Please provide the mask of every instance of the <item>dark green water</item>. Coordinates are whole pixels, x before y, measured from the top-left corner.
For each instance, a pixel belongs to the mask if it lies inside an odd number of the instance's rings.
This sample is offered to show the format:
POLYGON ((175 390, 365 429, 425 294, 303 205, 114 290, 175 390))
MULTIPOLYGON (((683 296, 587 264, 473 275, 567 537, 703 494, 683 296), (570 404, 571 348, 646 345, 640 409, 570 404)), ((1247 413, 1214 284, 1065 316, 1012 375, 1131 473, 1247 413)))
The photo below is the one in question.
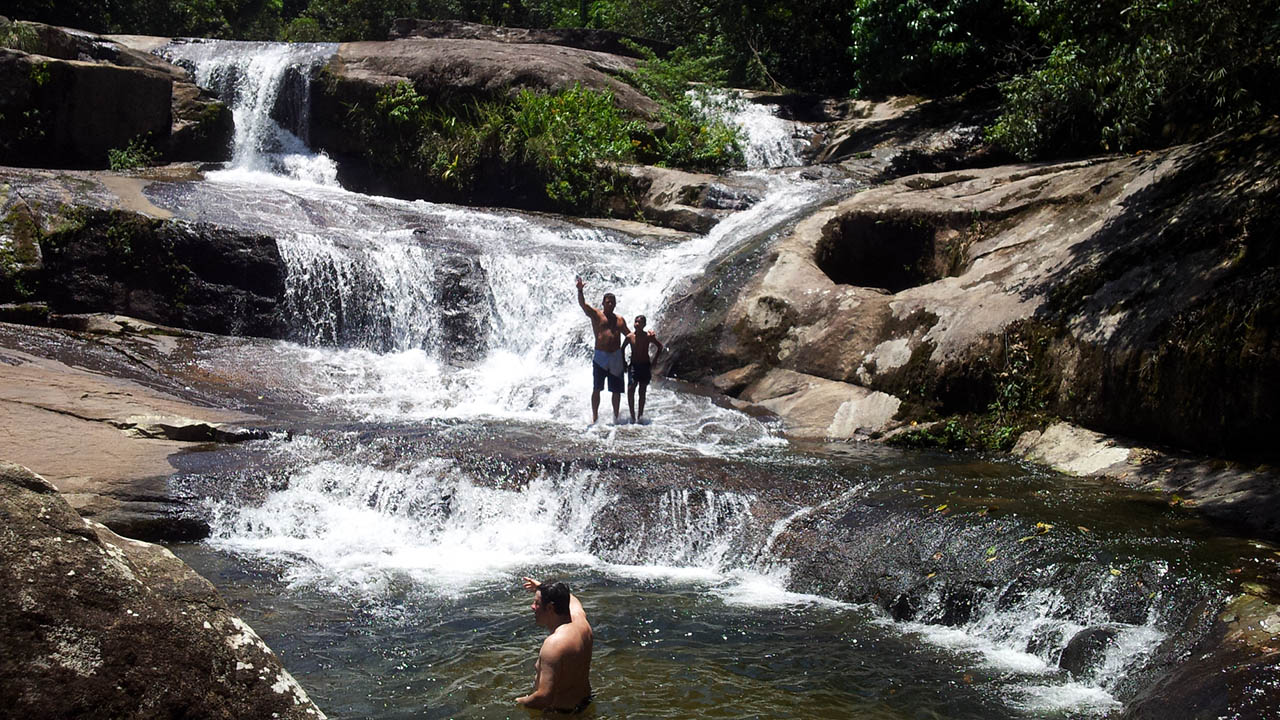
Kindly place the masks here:
MULTIPOLYGON (((519 576, 563 577, 582 599, 597 634, 592 676, 597 695, 587 716, 602 718, 1102 718, 1118 716, 1127 693, 1154 671, 1149 659, 1187 624, 1201 600, 1220 603, 1243 582, 1272 582, 1277 568, 1272 548, 1222 535, 1183 510, 1093 481, 1066 478, 1006 462, 844 445, 783 450, 749 460, 636 458, 585 467, 532 452, 548 440, 515 430, 495 439, 494 428, 442 425, 427 433, 399 434, 389 427, 277 443, 264 488, 220 520, 212 543, 175 546, 175 552, 211 581, 280 656, 321 708, 334 718, 504 718, 530 715, 512 702, 532 685, 532 665, 544 632, 534 625, 519 576), (1083 672, 1073 675, 1057 665, 1071 634, 1089 628, 1114 628, 1117 640, 1083 672), (578 524, 577 512, 597 529, 560 543, 578 524), (622 541, 598 528, 621 522, 622 541), (698 550, 674 555, 670 541, 698 550), (966 605, 955 617, 957 586, 966 605), (823 588, 830 575, 846 583, 823 588)), ((203 478, 206 486, 247 481, 245 471, 203 478)))

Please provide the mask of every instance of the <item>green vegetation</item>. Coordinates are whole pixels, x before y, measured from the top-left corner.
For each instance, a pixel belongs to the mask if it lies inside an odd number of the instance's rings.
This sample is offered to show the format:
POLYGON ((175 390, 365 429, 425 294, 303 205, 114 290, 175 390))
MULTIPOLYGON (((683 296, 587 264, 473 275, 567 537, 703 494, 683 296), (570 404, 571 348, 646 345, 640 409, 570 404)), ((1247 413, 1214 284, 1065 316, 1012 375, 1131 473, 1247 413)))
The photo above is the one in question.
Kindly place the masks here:
POLYGON ((644 58, 633 71, 625 76, 627 82, 660 104, 658 119, 663 127, 638 148, 639 160, 648 163, 712 172, 744 164, 738 130, 720 120, 717 110, 723 103, 733 101, 715 93, 714 87, 724 83, 724 72, 717 67, 717 58, 694 56, 682 47, 666 58, 659 58, 653 51, 637 46, 633 46, 644 58))
POLYGON ((854 3, 849 50, 853 92, 864 95, 895 93, 942 93, 963 90, 1014 64, 1015 40, 1021 32, 1008 0, 858 0, 854 3))
POLYGON ((121 171, 134 169, 151 165, 157 161, 160 153, 143 137, 135 137, 123 148, 108 149, 109 168, 114 171, 121 171))
POLYGON ((34 30, 30 26, 18 22, 8 21, 0 18, 0 46, 27 52, 33 51, 38 39, 34 30))
MULTIPOLYGON (((73 3, 56 0, 14 0, 7 11, 11 16, 98 31, 304 41, 384 39, 395 17, 458 20, 519 27, 593 27, 650 38, 678 48, 661 61, 700 66, 704 74, 736 86, 869 96, 891 93, 935 95, 998 87, 1003 97, 999 117, 988 130, 989 140, 1026 159, 1140 149, 1203 137, 1221 128, 1280 111, 1280 98, 1268 85, 1280 67, 1280 3, 1225 0, 877 0, 791 2, 707 0, 531 0, 503 3, 468 0, 118 0, 108 3, 73 3)), ((676 132, 643 150, 680 165, 716 164, 728 145, 712 126, 697 121, 676 99, 674 115, 660 119, 676 132), (694 126, 706 126, 710 135, 700 140, 694 126)), ((17 25, 0 29, 0 44, 14 42, 17 25)))
POLYGON ((615 173, 609 164, 630 160, 634 154, 632 136, 641 130, 639 123, 622 117, 611 94, 577 86, 554 93, 521 92, 513 101, 479 100, 433 104, 406 81, 382 90, 371 107, 352 106, 346 119, 367 145, 366 160, 385 169, 413 172, 439 192, 467 193, 487 178, 517 192, 528 189, 522 185, 537 184, 542 195, 555 207, 566 209, 589 209, 614 191, 615 173))
POLYGON ((554 92, 521 91, 513 99, 432 99, 405 81, 381 90, 372 102, 349 105, 345 123, 362 138, 366 160, 383 171, 412 173, 431 197, 472 197, 482 187, 499 187, 509 202, 525 196, 527 204, 577 212, 606 212, 610 200, 626 191, 615 166, 636 161, 713 172, 742 164, 742 154, 736 130, 715 119, 711 93, 686 93, 692 81, 709 77, 707 63, 679 53, 663 60, 650 53, 626 79, 658 101, 657 122, 650 126, 622 114, 611 93, 578 86, 554 92))

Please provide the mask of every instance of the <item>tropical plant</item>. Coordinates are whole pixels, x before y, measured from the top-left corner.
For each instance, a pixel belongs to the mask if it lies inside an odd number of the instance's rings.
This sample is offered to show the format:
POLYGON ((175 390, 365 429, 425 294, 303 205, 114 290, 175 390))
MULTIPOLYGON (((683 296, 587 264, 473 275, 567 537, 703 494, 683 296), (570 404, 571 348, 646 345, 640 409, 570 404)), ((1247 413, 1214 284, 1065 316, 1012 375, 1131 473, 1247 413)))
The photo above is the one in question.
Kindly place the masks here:
POLYGON ((139 136, 130 140, 125 147, 109 149, 108 154, 109 166, 111 170, 120 171, 134 169, 151 165, 157 161, 159 154, 146 138, 139 136))

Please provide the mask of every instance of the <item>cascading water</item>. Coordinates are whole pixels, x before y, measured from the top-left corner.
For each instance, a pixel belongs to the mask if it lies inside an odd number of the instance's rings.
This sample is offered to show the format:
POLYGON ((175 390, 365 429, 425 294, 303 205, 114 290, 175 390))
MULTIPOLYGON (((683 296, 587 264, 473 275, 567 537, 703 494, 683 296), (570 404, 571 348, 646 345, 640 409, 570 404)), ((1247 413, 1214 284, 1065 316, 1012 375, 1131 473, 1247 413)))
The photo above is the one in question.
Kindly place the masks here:
POLYGON ((323 185, 336 185, 336 166, 325 154, 312 152, 307 145, 310 74, 336 52, 336 44, 312 43, 268 43, 199 40, 172 44, 160 50, 160 55, 193 71, 196 84, 217 93, 232 108, 235 130, 231 171, 274 174, 323 185), (282 126, 279 118, 287 118, 288 128, 282 126))
POLYGON ((805 125, 778 117, 779 106, 750 102, 732 93, 723 92, 691 91, 691 96, 696 106, 708 115, 719 119, 737 129, 744 141, 743 154, 748 169, 797 167, 805 164, 802 149, 811 142, 812 131, 805 125))
MULTIPOLYGON (((585 426, 591 338, 572 280, 583 276, 590 303, 611 290, 627 318, 644 312, 661 339, 664 305, 715 259, 776 232, 848 189, 804 180, 780 170, 758 176, 763 198, 701 237, 658 248, 571 221, 358 195, 289 168, 330 166, 269 118, 288 67, 308 68, 333 47, 190 43, 164 52, 195 67, 201 82, 236 97, 237 166, 259 174, 215 173, 210 182, 151 187, 152 200, 185 217, 273 235, 288 270, 285 312, 298 344, 282 344, 253 362, 287 368, 279 373, 334 424, 272 441, 254 470, 206 491, 213 547, 269 562, 294 593, 317 592, 327 613, 351 603, 369 614, 358 635, 390 638, 404 657, 369 649, 357 660, 389 675, 411 671, 418 686, 445 688, 431 697, 441 715, 502 716, 492 669, 465 666, 477 643, 510 646, 511 627, 474 618, 506 614, 514 579, 525 572, 565 571, 594 588, 592 611, 617 655, 600 657, 619 693, 662 698, 679 718, 711 709, 722 716, 867 714, 902 706, 901 715, 1025 718, 1108 715, 1117 709, 1125 687, 1187 616, 1188 599, 1212 596, 1217 586, 1144 550, 1080 529, 1078 537, 1049 536, 1048 526, 1074 527, 1086 521, 1034 522, 1058 510, 1023 499, 1023 515, 991 521, 984 498, 1030 482, 1029 499, 1054 482, 1011 466, 970 467, 945 458, 813 458, 790 451, 768 423, 661 384, 652 387, 647 410, 654 423, 585 426), (679 669, 664 692, 629 685, 637 675, 662 676, 652 658, 631 669, 628 653, 662 645, 651 616, 627 625, 636 597, 654 614, 667 607, 691 609, 663 622, 675 657, 706 664, 697 682, 730 688, 705 703, 679 689, 690 682, 679 669), (939 494, 964 486, 984 504, 961 521, 948 504, 905 491, 936 476, 939 494), (851 537, 839 557, 863 557, 828 584, 818 546, 851 537), (779 643, 792 647, 763 671, 742 663, 779 643), (855 606, 785 590, 790 582, 834 596, 879 602, 855 606), (1085 634, 1098 639, 1079 663, 1063 661, 1085 634), (431 660, 460 622, 473 632, 431 660), (759 618, 783 617, 798 633, 778 635, 759 618), (916 699, 905 688, 918 682, 950 690, 916 699), (900 679, 901 657, 934 655, 900 679), (861 698, 849 686, 858 682, 893 691, 861 698), (691 620, 713 598, 713 621, 691 620), (416 637, 428 617, 430 642, 416 637), (756 643, 733 651, 731 637, 756 643)), ((799 165, 791 129, 769 133, 748 152, 757 166, 799 165)), ((351 716, 379 716, 380 709, 343 695, 351 716)), ((512 668, 528 659, 494 650, 489 664, 512 668)), ((368 680, 327 674, 323 663, 312 671, 337 686, 368 680)), ((423 707, 419 697, 406 693, 380 707, 423 707)), ((211 370, 247 361, 239 354, 206 360, 211 370)), ((664 711, 647 704, 634 715, 660 717, 664 711)), ((1178 554, 1174 540, 1158 551, 1178 554)))

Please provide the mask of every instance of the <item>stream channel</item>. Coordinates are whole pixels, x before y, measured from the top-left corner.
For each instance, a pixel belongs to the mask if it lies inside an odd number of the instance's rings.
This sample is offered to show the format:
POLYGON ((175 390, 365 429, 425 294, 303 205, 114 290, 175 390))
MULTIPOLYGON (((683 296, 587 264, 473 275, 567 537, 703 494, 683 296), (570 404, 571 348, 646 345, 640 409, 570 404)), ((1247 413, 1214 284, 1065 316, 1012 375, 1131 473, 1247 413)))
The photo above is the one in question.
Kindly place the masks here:
POLYGON ((743 178, 761 188, 759 200, 702 235, 677 242, 629 235, 566 218, 364 196, 339 187, 333 162, 306 146, 306 77, 335 47, 187 41, 162 50, 233 104, 237 127, 235 159, 199 182, 153 182, 147 197, 178 217, 272 235, 286 263, 290 341, 212 342, 188 360, 201 373, 266 388, 305 409, 270 438, 223 452, 216 464, 190 454, 174 482, 196 498, 213 532, 206 541, 170 547, 211 582, 279 655, 323 710, 335 718, 524 718, 512 698, 529 691, 542 630, 534 625, 520 576, 565 579, 583 601, 596 632, 591 718, 1110 718, 1197 639, 1242 582, 1275 575, 1275 548, 1221 534, 1181 509, 1095 481, 1069 478, 1011 461, 961 454, 899 451, 866 443, 788 443, 775 421, 739 412, 673 380, 654 379, 644 423, 610 423, 606 393, 600 423, 588 426, 590 327, 575 300, 574 276, 584 277, 589 303, 612 290, 625 317, 644 313, 661 339, 664 299, 676 297, 710 265, 752 242, 760 246, 817 207, 858 190, 852 182, 804 180, 790 141, 793 129, 754 106, 743 117, 754 145, 743 178))

